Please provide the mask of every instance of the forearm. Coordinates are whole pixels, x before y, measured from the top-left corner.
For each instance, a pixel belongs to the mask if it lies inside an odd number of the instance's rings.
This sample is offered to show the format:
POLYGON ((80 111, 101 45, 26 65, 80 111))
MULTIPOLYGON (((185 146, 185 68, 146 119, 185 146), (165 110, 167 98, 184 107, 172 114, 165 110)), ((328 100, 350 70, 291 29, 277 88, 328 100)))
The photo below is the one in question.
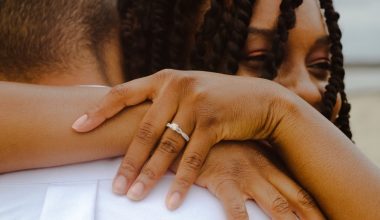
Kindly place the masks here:
POLYGON ((138 124, 148 108, 147 104, 129 108, 98 129, 86 134, 80 134, 73 131, 70 127, 74 121, 103 97, 109 89, 105 88, 73 87, 52 87, 0 82, 0 94, 1 100, 0 113, 0 173, 32 168, 53 166, 111 157, 125 154, 128 145, 138 124))
POLYGON ((280 124, 275 135, 276 139, 274 141, 289 168, 304 187, 308 189, 318 201, 322 208, 331 219, 380 219, 380 213, 377 211, 380 206, 380 177, 378 169, 366 159, 350 140, 331 123, 315 110, 300 99, 296 99, 290 112, 280 124))

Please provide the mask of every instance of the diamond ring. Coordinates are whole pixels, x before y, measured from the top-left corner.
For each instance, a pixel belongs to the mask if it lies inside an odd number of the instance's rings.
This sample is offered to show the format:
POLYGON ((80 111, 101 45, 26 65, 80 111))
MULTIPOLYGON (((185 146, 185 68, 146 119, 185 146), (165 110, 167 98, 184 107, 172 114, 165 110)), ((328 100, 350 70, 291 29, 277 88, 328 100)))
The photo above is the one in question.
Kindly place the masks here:
POLYGON ((190 139, 189 136, 185 133, 183 132, 181 128, 180 128, 178 124, 174 123, 167 123, 166 127, 170 128, 171 129, 181 135, 185 140, 187 143, 190 139))

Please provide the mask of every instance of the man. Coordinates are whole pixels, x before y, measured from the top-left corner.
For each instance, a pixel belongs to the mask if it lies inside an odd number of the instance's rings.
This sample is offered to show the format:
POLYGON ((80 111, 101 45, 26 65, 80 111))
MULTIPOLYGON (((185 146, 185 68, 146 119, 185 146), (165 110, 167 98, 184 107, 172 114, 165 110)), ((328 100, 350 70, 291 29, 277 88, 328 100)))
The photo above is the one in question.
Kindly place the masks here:
POLYGON ((52 1, 46 0, 5 0, 0 2, 0 80, 5 81, 23 82, 54 85, 87 84, 107 84, 112 85, 124 82, 121 67, 121 54, 119 42, 119 24, 116 6, 117 0, 78 0, 56 0, 52 1))

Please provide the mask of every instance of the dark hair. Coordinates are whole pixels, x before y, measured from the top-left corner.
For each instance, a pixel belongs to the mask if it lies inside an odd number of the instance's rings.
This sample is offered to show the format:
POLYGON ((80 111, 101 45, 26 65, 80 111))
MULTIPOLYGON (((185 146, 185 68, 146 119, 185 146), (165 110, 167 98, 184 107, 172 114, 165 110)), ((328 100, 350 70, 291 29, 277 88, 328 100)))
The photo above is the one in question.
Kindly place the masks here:
POLYGON ((345 71, 343 67, 344 63, 344 59, 342 51, 343 47, 341 41, 342 34, 338 24, 339 14, 335 11, 332 0, 320 0, 321 7, 324 11, 326 21, 329 33, 329 37, 331 42, 331 46, 330 50, 331 56, 331 76, 328 84, 326 87, 326 91, 323 97, 323 104, 322 114, 329 119, 331 118, 332 111, 336 103, 338 93, 340 94, 342 101, 342 106, 337 119, 336 124, 340 129, 347 137, 352 138, 352 133, 350 129, 349 120, 350 117, 349 114, 351 107, 347 99, 345 91, 345 86, 344 81, 345 71))
MULTIPOLYGON (((112 33, 117 38, 118 24, 119 17, 115 8, 116 0, 40 0, 2 0, 0 6, 0 72, 7 80, 16 81, 30 81, 36 78, 40 77, 39 73, 46 73, 47 74, 53 70, 58 71, 69 68, 73 65, 78 64, 78 60, 82 60, 84 53, 92 55, 96 58, 99 64, 103 64, 103 46, 112 33)), ((103 67, 99 67, 101 71, 103 67)))
MULTIPOLYGON (((199 0, 190 1, 186 5, 183 0, 171 0, 169 5, 161 0, 150 1, 156 6, 150 11, 151 15, 145 14, 149 11, 147 6, 143 7, 144 3, 134 0, 135 7, 130 7, 120 15, 123 25, 124 52, 129 55, 125 60, 127 80, 151 74, 158 70, 166 68, 203 70, 235 75, 238 69, 238 63, 243 60, 242 52, 247 37, 248 27, 252 14, 252 10, 255 0, 211 0, 208 8, 204 15, 204 21, 200 27, 194 26, 196 16, 199 11, 199 7, 205 8, 205 1, 199 0), (146 23, 146 18, 151 16, 155 18, 146 23), (133 39, 137 40, 136 44, 133 39)), ((339 117, 336 122, 337 126, 350 138, 349 115, 350 108, 344 90, 343 76, 344 76, 341 34, 337 21, 339 16, 334 9, 331 0, 321 0, 321 8, 325 10, 326 23, 328 27, 331 43, 331 76, 323 98, 324 107, 323 114, 330 119, 332 114, 332 110, 336 102, 337 93, 340 93, 343 102, 339 117)), ((289 30, 293 28, 296 22, 295 9, 302 4, 302 0, 282 0, 280 7, 280 14, 278 18, 276 32, 273 39, 272 50, 266 64, 266 73, 263 77, 270 79, 276 78, 277 71, 283 60, 285 47, 288 37, 289 30)), ((122 5, 123 0, 119 0, 122 5)))

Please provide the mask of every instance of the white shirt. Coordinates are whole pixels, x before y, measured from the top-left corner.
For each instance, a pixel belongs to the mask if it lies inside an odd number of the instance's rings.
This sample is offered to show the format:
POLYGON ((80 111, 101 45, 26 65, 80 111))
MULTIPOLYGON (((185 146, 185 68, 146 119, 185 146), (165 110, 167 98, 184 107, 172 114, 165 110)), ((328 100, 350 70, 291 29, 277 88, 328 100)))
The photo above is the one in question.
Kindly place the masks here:
MULTIPOLYGON (((184 220, 213 220, 226 219, 222 205, 212 194, 205 189, 197 186, 192 187, 183 205, 175 211, 168 211, 165 206, 165 197, 174 175, 170 173, 166 174, 159 183, 143 201, 134 202, 123 196, 113 195, 111 188, 112 180, 121 161, 121 158, 116 158, 65 166, 17 172, 0 175, 0 220, 91 220, 95 219, 100 220, 137 219, 146 220, 173 220, 177 219, 184 220)), ((248 200, 246 204, 250 219, 265 220, 269 219, 254 202, 248 200)))

